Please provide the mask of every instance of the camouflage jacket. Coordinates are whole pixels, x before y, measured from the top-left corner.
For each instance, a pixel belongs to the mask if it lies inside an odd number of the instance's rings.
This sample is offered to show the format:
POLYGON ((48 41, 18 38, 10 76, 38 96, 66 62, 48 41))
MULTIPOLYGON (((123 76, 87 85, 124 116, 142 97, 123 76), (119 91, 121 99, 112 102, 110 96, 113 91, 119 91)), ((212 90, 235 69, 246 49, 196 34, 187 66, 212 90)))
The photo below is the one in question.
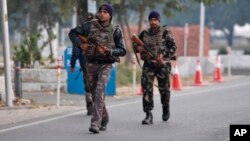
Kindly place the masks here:
MULTIPOLYGON (((69 37, 73 44, 73 46, 80 47, 81 43, 80 39, 78 35, 86 36, 88 40, 93 40, 93 38, 99 42, 106 45, 110 50, 110 54, 113 56, 120 57, 118 56, 123 56, 126 54, 126 50, 124 45, 122 33, 119 27, 112 24, 111 24, 107 27, 103 27, 99 24, 98 20, 94 20, 83 23, 82 25, 81 25, 73 29, 69 32, 69 37)), ((115 62, 111 57, 107 56, 102 56, 96 52, 90 52, 92 51, 85 53, 87 60, 87 62, 106 63, 113 63, 115 62)))
MULTIPOLYGON (((177 47, 175 43, 174 39, 171 32, 168 27, 164 26, 160 27, 156 30, 153 31, 152 29, 143 30, 139 35, 140 40, 152 50, 156 55, 161 54, 163 55, 165 61, 166 60, 170 60, 175 54, 177 47)), ((143 52, 140 54, 142 60, 151 60, 154 58, 150 58, 150 57, 147 53, 143 52)), ((137 46, 135 43, 134 45, 135 51, 137 46)))

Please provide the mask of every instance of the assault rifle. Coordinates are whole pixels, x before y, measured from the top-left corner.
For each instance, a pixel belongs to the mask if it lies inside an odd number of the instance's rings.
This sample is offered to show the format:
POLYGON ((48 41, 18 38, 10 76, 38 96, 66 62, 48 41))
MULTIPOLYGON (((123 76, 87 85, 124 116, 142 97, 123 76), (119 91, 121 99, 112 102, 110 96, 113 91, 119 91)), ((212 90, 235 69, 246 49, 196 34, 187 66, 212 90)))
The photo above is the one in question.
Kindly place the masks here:
MULTIPOLYGON (((131 39, 132 41, 133 42, 138 44, 138 45, 143 47, 143 48, 147 53, 148 54, 154 59, 156 60, 157 56, 150 48, 150 47, 146 45, 135 35, 133 35, 131 39)), ((159 62, 160 65, 164 65, 164 62, 162 61, 159 62)))
MULTIPOLYGON (((149 46, 145 45, 136 35, 133 35, 131 39, 133 43, 137 43, 138 45, 143 47, 143 48, 152 58, 156 59, 157 57, 157 55, 151 50, 149 46)), ((165 63, 162 61, 158 63, 160 64, 160 65, 164 67, 166 67, 165 63)), ((139 60, 136 54, 137 53, 135 53, 137 61, 140 67, 142 68, 140 64, 139 60)), ((171 71, 167 69, 168 73, 174 77, 175 77, 171 72, 171 71)), ((145 75, 145 76, 149 78, 148 74, 143 71, 145 75)), ((160 86, 156 85, 152 82, 151 82, 154 86, 158 87, 160 86)))
MULTIPOLYGON (((133 35, 131 39, 132 41, 132 42, 136 43, 140 46, 142 46, 145 51, 153 58, 156 59, 157 57, 157 55, 151 50, 149 46, 145 45, 136 35, 133 35)), ((169 60, 176 60, 176 56, 174 56, 176 55, 172 56, 169 60)), ((160 64, 164 64, 164 62, 159 62, 160 64)))
POLYGON ((146 52, 147 50, 147 52, 151 57, 156 58, 157 56, 156 55, 148 46, 144 45, 144 43, 135 35, 133 35, 131 39, 132 41, 133 42, 138 44, 138 45, 143 47, 146 52))
MULTIPOLYGON (((97 48, 102 48, 102 47, 99 42, 95 39, 88 40, 87 38, 81 35, 78 35, 78 36, 80 39, 82 43, 88 43, 93 44, 90 46, 92 47, 90 48, 95 47, 95 51, 97 48)), ((107 51, 106 55, 110 57, 116 61, 116 62, 120 63, 120 58, 118 57, 112 56, 109 51, 108 53, 107 51)))

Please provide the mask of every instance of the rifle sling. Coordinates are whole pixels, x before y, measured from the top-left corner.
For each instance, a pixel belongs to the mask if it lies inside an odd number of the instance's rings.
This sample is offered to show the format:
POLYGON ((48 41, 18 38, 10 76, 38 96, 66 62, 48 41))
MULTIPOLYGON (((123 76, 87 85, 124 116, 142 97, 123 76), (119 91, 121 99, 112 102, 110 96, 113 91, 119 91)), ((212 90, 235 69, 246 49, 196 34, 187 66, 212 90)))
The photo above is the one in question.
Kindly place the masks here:
MULTIPOLYGON (((134 49, 133 47, 133 50, 136 57, 137 62, 140 67, 142 71, 143 74, 143 71, 145 75, 148 79, 149 80, 150 80, 148 74, 145 72, 144 72, 139 60, 139 59, 134 49)), ((158 88, 161 88, 159 86, 155 84, 151 81, 148 81, 152 84, 154 84, 152 85, 158 88)))

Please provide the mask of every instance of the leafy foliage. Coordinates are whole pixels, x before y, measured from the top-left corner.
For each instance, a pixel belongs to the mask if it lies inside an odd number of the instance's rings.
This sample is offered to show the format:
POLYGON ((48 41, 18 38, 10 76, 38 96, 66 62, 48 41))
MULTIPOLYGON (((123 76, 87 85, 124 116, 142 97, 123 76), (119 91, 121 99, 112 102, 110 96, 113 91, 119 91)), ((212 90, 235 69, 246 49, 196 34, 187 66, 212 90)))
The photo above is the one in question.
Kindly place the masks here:
POLYGON ((37 45, 37 43, 38 39, 42 36, 38 35, 29 35, 23 42, 20 46, 14 46, 13 55, 13 59, 15 60, 19 60, 21 63, 22 67, 29 67, 27 68, 33 67, 33 65, 35 61, 40 61, 38 62, 42 63, 41 51, 37 45))
POLYGON ((228 54, 228 53, 225 47, 221 47, 219 50, 218 54, 221 55, 223 55, 228 54))
POLYGON ((56 24, 57 23, 58 23, 63 26, 64 19, 68 17, 73 14, 73 9, 74 1, 62 0, 25 0, 19 1, 21 0, 12 0, 12 1, 8 3, 8 5, 10 21, 15 23, 14 25, 14 29, 19 31, 24 34, 27 33, 35 35, 41 32, 42 29, 45 29, 48 35, 48 37, 47 41, 50 48, 50 53, 49 57, 52 63, 54 60, 52 46, 52 40, 55 39, 56 35, 52 31, 56 24))
POLYGON ((216 3, 228 3, 237 1, 235 0, 191 0, 194 2, 201 3, 202 2, 206 5, 211 6, 209 5, 214 5, 216 3))
POLYGON ((244 52, 245 55, 250 55, 250 49, 245 49, 244 52))
POLYGON ((212 23, 213 28, 222 30, 224 33, 226 35, 229 46, 232 46, 233 44, 233 39, 232 41, 233 36, 234 26, 236 24, 243 25, 249 22, 250 22, 250 15, 248 14, 249 12, 250 1, 246 0, 238 0, 237 2, 225 4, 219 4, 208 8, 207 11, 208 15, 207 16, 208 18, 207 23, 212 23))
POLYGON ((233 46, 233 36, 234 26, 235 24, 242 25, 243 25, 250 22, 250 16, 249 12, 250 2, 249 0, 218 0, 220 1, 214 0, 192 0, 191 2, 189 1, 182 1, 183 3, 187 8, 186 10, 185 8, 185 13, 176 13, 176 17, 170 18, 168 19, 170 20, 163 19, 163 22, 169 24, 167 25, 171 25, 184 26, 185 23, 194 24, 199 24, 199 13, 200 7, 199 3, 203 1, 206 6, 206 16, 205 14, 206 22, 206 26, 207 26, 214 29, 218 29, 224 32, 225 35, 229 46, 233 46))

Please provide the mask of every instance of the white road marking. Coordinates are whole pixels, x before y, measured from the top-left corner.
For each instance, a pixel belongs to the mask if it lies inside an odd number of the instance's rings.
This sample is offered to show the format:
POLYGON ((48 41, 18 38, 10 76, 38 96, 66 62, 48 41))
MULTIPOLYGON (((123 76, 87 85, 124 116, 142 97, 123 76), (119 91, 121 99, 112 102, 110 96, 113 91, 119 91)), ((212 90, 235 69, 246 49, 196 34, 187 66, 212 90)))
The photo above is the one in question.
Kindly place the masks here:
MULTIPOLYGON (((18 129, 27 127, 44 123, 60 119, 64 118, 81 114, 86 112, 86 110, 82 110, 80 111, 75 112, 68 114, 59 116, 50 118, 43 120, 38 121, 26 124, 16 126, 4 129, 0 129, 0 133, 1 133, 18 129)), ((250 83, 250 82, 245 82, 247 83, 244 83, 228 86, 221 87, 209 89, 207 90, 202 90, 193 92, 189 92, 183 93, 176 95, 172 95, 172 97, 186 96, 191 95, 195 95, 200 93, 204 93, 214 91, 218 91, 218 90, 234 88, 236 87, 248 85, 249 87, 250 83)), ((137 101, 125 102, 125 103, 110 105, 106 107, 108 108, 114 108, 118 107, 125 106, 133 104, 141 103, 141 100, 135 100, 137 101)))
POLYGON ((170 95, 176 97, 182 96, 193 95, 195 95, 201 93, 211 92, 212 91, 216 91, 224 89, 227 89, 234 88, 247 85, 248 87, 250 84, 250 82, 247 82, 243 83, 234 85, 226 86, 215 88, 214 88, 203 90, 192 92, 180 93, 182 94, 176 95, 170 95))

